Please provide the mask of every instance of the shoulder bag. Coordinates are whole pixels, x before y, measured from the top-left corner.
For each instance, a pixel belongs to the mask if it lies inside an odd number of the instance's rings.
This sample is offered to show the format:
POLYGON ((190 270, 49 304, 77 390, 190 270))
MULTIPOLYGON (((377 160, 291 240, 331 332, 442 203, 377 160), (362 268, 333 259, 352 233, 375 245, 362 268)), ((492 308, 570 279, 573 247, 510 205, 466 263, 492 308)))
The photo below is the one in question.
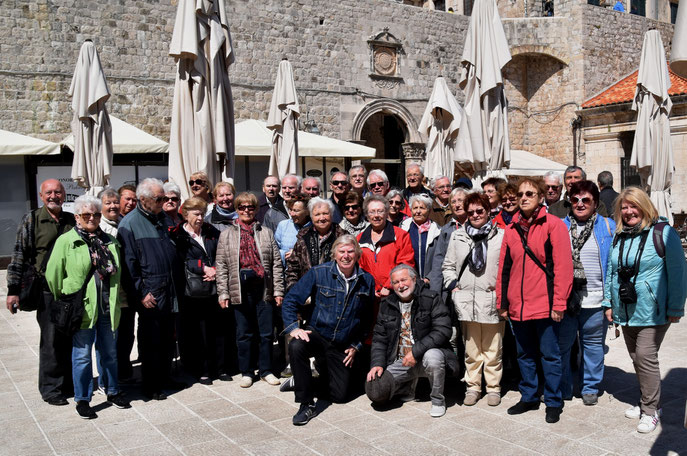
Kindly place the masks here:
POLYGON ((95 268, 92 266, 80 290, 70 294, 62 295, 59 299, 51 300, 50 305, 50 317, 57 330, 62 333, 71 336, 75 334, 80 329, 83 318, 84 310, 84 305, 83 301, 87 286, 95 272, 95 268))

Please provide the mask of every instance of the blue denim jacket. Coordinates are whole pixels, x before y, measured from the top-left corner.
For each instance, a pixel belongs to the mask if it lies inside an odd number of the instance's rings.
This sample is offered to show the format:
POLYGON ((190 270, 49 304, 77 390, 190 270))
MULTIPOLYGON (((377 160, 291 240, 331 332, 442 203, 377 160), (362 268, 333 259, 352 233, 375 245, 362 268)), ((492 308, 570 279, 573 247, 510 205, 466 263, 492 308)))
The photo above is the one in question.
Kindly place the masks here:
POLYGON ((346 292, 346 284, 334 260, 311 268, 291 289, 284 299, 282 306, 282 316, 285 328, 282 334, 287 334, 298 326, 297 312, 304 310, 304 304, 309 296, 311 300, 312 312, 308 326, 337 346, 350 346, 360 350, 372 324, 374 296, 374 281, 373 276, 356 266, 355 277, 350 283, 348 294, 346 292))

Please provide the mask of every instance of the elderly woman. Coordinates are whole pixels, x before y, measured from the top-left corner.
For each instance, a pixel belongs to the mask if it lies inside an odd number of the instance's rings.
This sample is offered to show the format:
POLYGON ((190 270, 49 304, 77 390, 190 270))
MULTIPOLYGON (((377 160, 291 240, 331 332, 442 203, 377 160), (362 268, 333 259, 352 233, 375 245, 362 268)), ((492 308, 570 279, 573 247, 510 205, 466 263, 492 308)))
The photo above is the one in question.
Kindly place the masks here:
POLYGON ((214 205, 213 202, 213 196, 210 192, 212 185, 207 175, 203 172, 194 172, 189 178, 189 185, 192 195, 193 196, 198 197, 204 200, 208 203, 208 207, 207 212, 209 213, 214 205))
POLYGON ((286 204, 290 218, 286 220, 282 220, 277 227, 274 236, 279 248, 283 266, 286 267, 287 259, 291 256, 293 248, 297 240, 297 236, 300 230, 311 225, 310 214, 308 208, 309 198, 302 194, 295 194, 286 204))
POLYGON ((399 227, 402 222, 409 217, 405 214, 406 210, 406 203, 403 197, 403 194, 401 190, 394 188, 389 191, 386 196, 389 205, 388 220, 393 226, 399 227))
POLYGON ((316 197, 309 200, 308 205, 308 210, 312 224, 303 228, 298 232, 297 239, 292 253, 287 260, 287 265, 285 277, 287 291, 312 267, 329 260, 331 256, 331 248, 335 240, 345 232, 337 225, 333 224, 332 217, 335 208, 332 201, 316 197))
POLYGON ((216 335, 220 308, 217 302, 215 259, 220 233, 215 227, 203 220, 207 207, 205 200, 193 197, 185 201, 182 210, 185 221, 172 231, 171 236, 176 245, 179 269, 174 276, 177 284, 179 303, 178 338, 181 360, 186 369, 203 384, 208 385, 212 384, 212 378, 218 376, 218 369, 216 352, 217 346, 216 335))
POLYGON ((120 213, 120 197, 118 192, 114 188, 107 187, 98 194, 102 206, 100 224, 99 223, 100 229, 106 233, 111 235, 116 238, 118 225, 121 218, 120 213))
POLYGON ((225 230, 232 221, 237 219, 238 215, 234 207, 235 188, 233 184, 228 182, 219 182, 214 188, 212 193, 214 197, 214 206, 210 212, 205 217, 205 221, 211 224, 221 232, 225 230))
POLYGON ((519 211, 505 231, 499 262, 499 269, 496 287, 497 306, 501 317, 510 319, 517 344, 518 360, 521 376, 519 387, 521 398, 519 402, 507 410, 508 414, 514 415, 537 409, 539 405, 537 364, 541 363, 544 379, 544 401, 546 405, 546 423, 559 422, 563 402, 560 387, 560 381, 562 373, 561 356, 558 342, 559 328, 571 289, 573 272, 570 240, 565 224, 557 217, 548 213, 543 205, 546 188, 542 180, 525 177, 518 182, 519 211))
POLYGON ((342 230, 349 234, 356 236, 366 228, 369 224, 362 215, 362 210, 363 198, 358 192, 351 191, 344 194, 344 212, 343 214, 344 218, 339 225, 342 230))
POLYGON ((432 198, 425 194, 416 194, 411 197, 410 204, 412 217, 405 220, 401 223, 400 228, 408 232, 414 252, 415 268, 421 278, 427 283, 429 282, 429 273, 431 272, 433 255, 436 247, 436 241, 440 233, 441 228, 430 217, 432 210, 432 198))
POLYGON ((388 221, 389 209, 389 203, 386 197, 378 195, 370 195, 364 201, 363 210, 370 224, 364 231, 359 234, 357 239, 362 250, 362 254, 360 258, 360 266, 375 278, 375 293, 377 297, 388 296, 391 290, 390 272, 393 267, 403 263, 415 267, 415 256, 408 233, 400 228, 394 226, 388 221))
POLYGON ((281 306, 284 293, 282 264, 280 260, 278 247, 271 230, 263 227, 255 218, 258 202, 254 194, 244 192, 236 196, 235 203, 239 216, 237 222, 232 224, 221 234, 217 250, 216 265, 216 278, 219 303, 222 308, 226 308, 231 304, 235 314, 237 329, 236 334, 239 369, 242 375, 240 386, 246 389, 252 385, 256 366, 259 371, 259 376, 270 385, 280 385, 279 380, 272 374, 273 305, 281 306), (257 352, 257 359, 252 355, 257 352))
POLYGON ((105 378, 107 401, 119 408, 129 408, 130 404, 119 391, 118 382, 116 342, 119 317, 118 296, 120 280, 120 258, 119 245, 115 238, 101 230, 99 226, 102 207, 100 199, 85 194, 74 201, 76 227, 57 239, 47 265, 45 279, 55 299, 84 289, 83 300, 84 311, 81 327, 72 337, 72 371, 77 414, 84 419, 92 419, 98 416, 90 406, 93 390, 92 363, 91 350, 95 343, 100 378, 105 378))
POLYGON ((468 215, 466 223, 452 234, 442 268, 444 283, 447 289, 451 290, 452 300, 460 324, 465 346, 465 358, 467 391, 463 404, 469 406, 475 405, 482 396, 482 374, 486 381, 487 402, 490 407, 500 405, 501 397, 502 358, 501 353, 505 322, 499 318, 496 308, 496 295, 495 290, 503 232, 489 218, 490 206, 488 196, 480 193, 471 193, 465 199, 464 206, 468 215))
POLYGON ((636 187, 629 187, 620 192, 616 200, 614 217, 617 225, 604 284, 604 295, 602 303, 607 319, 622 327, 625 343, 634 366, 638 380, 641 394, 639 405, 632 407, 625 412, 626 417, 640 420, 636 430, 641 433, 652 433, 658 423, 661 412, 661 376, 658 359, 658 352, 665 335, 671 324, 679 322, 684 313, 685 300, 687 296, 687 272, 684 255, 678 234, 663 218, 659 218, 657 211, 644 191, 636 187))
POLYGON ((493 219, 494 222, 499 228, 504 229, 511 223, 514 216, 518 210, 517 188, 515 184, 510 183, 499 186, 499 198, 502 209, 498 213, 493 219))
POLYGON ((179 212, 181 190, 178 185, 172 182, 166 182, 163 186, 163 190, 165 194, 163 198, 163 210, 165 222, 170 229, 170 230, 178 226, 183 220, 179 212))

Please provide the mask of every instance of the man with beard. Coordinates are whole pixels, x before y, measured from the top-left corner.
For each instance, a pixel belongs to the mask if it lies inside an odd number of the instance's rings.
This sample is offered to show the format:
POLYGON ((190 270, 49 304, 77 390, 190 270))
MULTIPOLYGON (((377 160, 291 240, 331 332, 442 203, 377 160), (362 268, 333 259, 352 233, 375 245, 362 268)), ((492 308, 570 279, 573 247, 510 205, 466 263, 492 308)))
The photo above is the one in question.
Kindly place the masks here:
MULTIPOLYGON (((7 270, 7 307, 13 315, 17 311, 26 267, 35 266, 40 284, 45 283, 43 275, 55 241, 60 235, 75 227, 75 219, 73 215, 62 210, 65 197, 65 189, 57 179, 48 179, 41 184, 39 193, 43 206, 26 214, 19 225, 13 255, 7 270)), ((57 331, 50 317, 50 310, 44 300, 39 299, 37 306, 37 319, 40 329, 39 370, 38 386, 42 399, 52 405, 68 405, 66 397, 73 395, 73 385, 71 371, 71 363, 72 341, 70 337, 57 331)))

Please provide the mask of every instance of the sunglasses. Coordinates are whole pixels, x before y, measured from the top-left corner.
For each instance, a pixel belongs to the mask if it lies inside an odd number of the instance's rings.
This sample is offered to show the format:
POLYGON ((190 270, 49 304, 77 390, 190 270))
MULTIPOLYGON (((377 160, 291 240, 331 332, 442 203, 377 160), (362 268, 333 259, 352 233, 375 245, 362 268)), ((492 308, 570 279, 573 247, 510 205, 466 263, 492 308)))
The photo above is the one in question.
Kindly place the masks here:
POLYGON ((527 191, 525 192, 518 192, 517 195, 518 198, 522 198, 524 196, 528 198, 531 198, 539 194, 537 193, 539 192, 527 191))
POLYGON ((546 185, 547 189, 552 190, 556 190, 560 189, 561 186, 559 185, 546 185))
POLYGON ((470 210, 466 211, 466 212, 470 218, 471 217, 474 215, 480 216, 484 214, 485 212, 486 211, 482 208, 471 211, 473 210, 470 210))
POLYGON ((511 197, 504 197, 502 201, 505 202, 509 202, 516 203, 517 201, 517 197, 513 196, 511 197))
POLYGON ((386 183, 384 182, 373 182, 375 183, 371 183, 368 185, 370 188, 383 187, 384 187, 386 183))
POLYGON ((83 214, 79 214, 79 217, 83 219, 99 218, 101 217, 101 213, 81 213, 83 214))
POLYGON ((403 202, 401 201, 392 200, 388 202, 390 203, 388 204, 395 206, 399 206, 399 207, 403 205, 403 202))
POLYGON ((158 204, 163 202, 165 198, 164 196, 159 196, 161 197, 155 197, 150 199, 154 201, 154 202, 158 204))
POLYGON ((180 200, 180 198, 178 197, 165 197, 167 196, 163 197, 163 201, 166 202, 179 202, 180 200))
POLYGON ((251 212, 255 210, 255 206, 253 205, 242 205, 237 207, 238 211, 244 211, 251 212))
POLYGON ((331 181, 331 185, 334 186, 346 186, 348 183, 348 181, 342 180, 339 180, 335 181, 331 181))
POLYGON ((356 210, 360 209, 360 205, 359 205, 355 204, 357 205, 348 205, 344 206, 344 207, 346 211, 352 210, 356 210))
POLYGON ((574 205, 576 205, 580 202, 584 205, 586 206, 591 204, 592 200, 591 198, 587 197, 582 198, 574 197, 574 196, 570 198, 570 202, 574 205))
POLYGON ((197 179, 193 180, 189 180, 189 185, 192 186, 195 184, 201 186, 206 185, 206 183, 204 180, 200 179, 197 179))

